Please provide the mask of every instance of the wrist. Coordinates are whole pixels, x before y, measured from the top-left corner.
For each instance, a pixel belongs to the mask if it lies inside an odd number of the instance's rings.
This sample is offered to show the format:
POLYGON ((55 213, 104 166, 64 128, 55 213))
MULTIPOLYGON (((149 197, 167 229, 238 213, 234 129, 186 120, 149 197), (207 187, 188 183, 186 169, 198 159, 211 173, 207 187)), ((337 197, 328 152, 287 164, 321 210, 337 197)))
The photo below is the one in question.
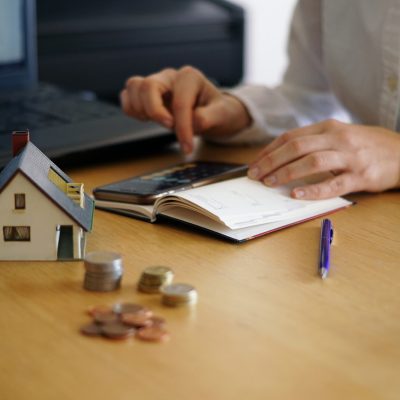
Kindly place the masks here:
POLYGON ((228 103, 229 109, 230 107, 232 117, 231 118, 232 124, 231 129, 232 135, 236 134, 245 129, 251 127, 253 120, 246 106, 240 99, 233 95, 229 93, 224 93, 223 95, 228 103))

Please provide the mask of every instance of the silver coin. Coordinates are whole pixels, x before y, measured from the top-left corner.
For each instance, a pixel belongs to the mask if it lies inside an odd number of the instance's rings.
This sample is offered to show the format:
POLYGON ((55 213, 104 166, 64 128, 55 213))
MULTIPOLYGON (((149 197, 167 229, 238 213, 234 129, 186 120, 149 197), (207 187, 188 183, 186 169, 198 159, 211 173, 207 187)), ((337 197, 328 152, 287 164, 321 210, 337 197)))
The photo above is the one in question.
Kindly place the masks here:
POLYGON ((162 303, 166 305, 173 306, 184 305, 188 305, 197 303, 198 297, 197 290, 191 285, 179 283, 175 284, 164 286, 159 290, 162 294, 162 303))
POLYGON ((122 257, 119 253, 106 251, 97 251, 86 254, 84 261, 89 263, 92 264, 105 264, 107 265, 111 263, 114 265, 116 263, 122 263, 122 257))
POLYGON ((172 300, 168 299, 167 297, 163 296, 162 299, 162 304, 171 307, 188 306, 197 304, 197 298, 195 298, 189 301, 179 302, 172 300))
POLYGON ((102 272, 110 271, 122 268, 122 258, 119 253, 104 251, 98 251, 92 252, 87 254, 84 259, 85 269, 91 271, 104 271, 102 272))
POLYGON ((165 294, 169 296, 173 296, 180 297, 190 295, 190 293, 192 293, 196 292, 196 290, 192 285, 181 283, 174 283, 176 284, 172 284, 164 286, 161 290, 163 294, 165 294))
POLYGON ((85 271, 91 273, 110 273, 119 271, 122 272, 123 270, 123 266, 121 265, 112 265, 112 264, 104 266, 105 265, 90 264, 86 264, 85 262, 85 271))
POLYGON ((122 257, 119 253, 104 251, 95 251, 87 254, 84 260, 86 274, 85 272, 83 287, 88 290, 95 291, 110 291, 118 289, 120 286, 123 273, 122 257))

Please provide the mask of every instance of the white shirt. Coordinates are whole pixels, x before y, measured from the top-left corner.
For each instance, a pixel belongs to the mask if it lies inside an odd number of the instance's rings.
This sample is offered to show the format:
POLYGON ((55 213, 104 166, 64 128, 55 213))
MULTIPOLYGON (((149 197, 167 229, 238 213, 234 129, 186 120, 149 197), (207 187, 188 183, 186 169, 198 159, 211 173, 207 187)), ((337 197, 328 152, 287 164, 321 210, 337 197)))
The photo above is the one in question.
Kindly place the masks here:
POLYGON ((276 88, 252 85, 242 86, 230 91, 246 105, 255 122, 251 127, 239 133, 228 141, 232 143, 258 142, 292 128, 306 125, 330 118, 370 125, 378 125, 393 130, 400 131, 399 105, 400 91, 400 0, 299 0, 294 13, 288 47, 289 57, 289 65, 281 85, 276 88))

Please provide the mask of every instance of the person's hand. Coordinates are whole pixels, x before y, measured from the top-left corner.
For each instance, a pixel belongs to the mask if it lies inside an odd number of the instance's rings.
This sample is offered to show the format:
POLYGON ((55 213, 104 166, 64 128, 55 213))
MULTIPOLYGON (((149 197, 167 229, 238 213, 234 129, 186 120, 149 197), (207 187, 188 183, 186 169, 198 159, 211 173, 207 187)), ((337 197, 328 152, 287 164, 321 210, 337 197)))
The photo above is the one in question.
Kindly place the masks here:
POLYGON ((329 178, 321 182, 294 188, 292 192, 292 197, 304 199, 324 199, 360 191, 378 192, 393 188, 400 188, 400 135, 385 128, 341 123, 335 120, 328 120, 316 124, 286 132, 266 146, 249 169, 248 174, 250 178, 259 180, 268 186, 277 186, 321 172, 332 172, 329 178))
POLYGON ((174 128, 182 149, 186 153, 190 153, 193 148, 193 138, 195 134, 211 136, 230 136, 251 124, 251 119, 244 105, 235 97, 222 92, 215 86, 197 69, 190 67, 184 67, 178 70, 172 69, 165 69, 158 73, 145 77, 134 76, 128 79, 125 86, 120 95, 122 108, 126 114, 141 120, 153 120, 170 129, 174 128))

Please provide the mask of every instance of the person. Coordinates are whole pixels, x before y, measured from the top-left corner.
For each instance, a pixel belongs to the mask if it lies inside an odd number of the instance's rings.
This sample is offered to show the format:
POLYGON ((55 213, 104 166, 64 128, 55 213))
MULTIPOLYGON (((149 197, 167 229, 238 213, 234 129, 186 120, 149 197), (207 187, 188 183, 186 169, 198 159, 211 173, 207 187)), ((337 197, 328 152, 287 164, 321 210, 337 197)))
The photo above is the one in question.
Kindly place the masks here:
POLYGON ((275 88, 269 88, 258 85, 243 85, 228 91, 216 87, 198 69, 188 66, 178 69, 166 69, 146 77, 134 76, 128 79, 121 93, 122 108, 128 115, 144 120, 151 119, 175 130, 181 147, 186 154, 192 152, 194 135, 199 135, 209 140, 230 143, 259 142, 273 138, 249 166, 248 176, 272 187, 319 173, 326 173, 323 179, 313 184, 295 185, 291 196, 303 199, 323 199, 360 191, 379 192, 400 187, 400 101, 399 75, 400 71, 400 0, 367 1, 363 0, 337 0, 333 1, 311 0, 299 0, 294 12, 288 46, 289 62, 282 84, 275 88))

